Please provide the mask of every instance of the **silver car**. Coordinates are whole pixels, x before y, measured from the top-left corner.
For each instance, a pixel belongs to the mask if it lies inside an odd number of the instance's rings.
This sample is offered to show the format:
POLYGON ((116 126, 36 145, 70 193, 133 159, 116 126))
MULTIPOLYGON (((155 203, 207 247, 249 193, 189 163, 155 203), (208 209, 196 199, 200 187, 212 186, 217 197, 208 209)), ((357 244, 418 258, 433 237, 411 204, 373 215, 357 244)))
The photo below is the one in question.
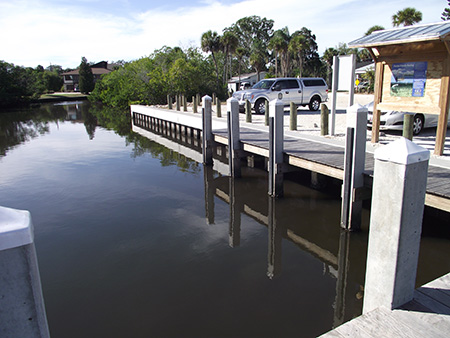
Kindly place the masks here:
MULTIPOLYGON (((380 130, 403 130, 404 115, 409 114, 414 114, 413 133, 414 135, 418 135, 424 128, 428 128, 437 127, 439 118, 438 114, 411 113, 407 112, 393 111, 382 111, 380 118, 380 130)), ((372 129, 373 115, 373 102, 370 103, 364 106, 368 108, 368 127, 372 129)), ((448 127, 450 125, 450 113, 449 115, 448 127)))
POLYGON ((317 111, 320 107, 320 103, 328 100, 328 88, 326 82, 321 78, 272 78, 262 80, 257 83, 250 89, 238 91, 232 95, 239 101, 240 111, 244 111, 245 101, 249 101, 256 114, 263 114, 265 111, 265 103, 278 98, 282 100, 285 106, 289 106, 292 101, 298 106, 304 106, 308 105, 310 110, 317 111))

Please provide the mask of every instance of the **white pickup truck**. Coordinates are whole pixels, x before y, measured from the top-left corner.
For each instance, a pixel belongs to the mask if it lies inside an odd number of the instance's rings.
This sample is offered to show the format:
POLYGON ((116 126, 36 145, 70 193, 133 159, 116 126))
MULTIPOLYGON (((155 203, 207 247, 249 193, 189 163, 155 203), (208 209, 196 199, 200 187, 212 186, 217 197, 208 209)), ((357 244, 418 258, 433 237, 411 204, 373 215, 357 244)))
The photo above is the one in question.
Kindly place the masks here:
POLYGON ((250 89, 235 92, 232 96, 239 101, 240 111, 244 111, 245 101, 249 100, 256 114, 263 114, 265 111, 265 102, 273 100, 280 97, 285 106, 289 106, 292 101, 298 106, 304 106, 308 105, 310 110, 317 111, 320 107, 320 103, 328 101, 328 88, 326 82, 321 78, 270 78, 262 80, 257 83, 250 89))

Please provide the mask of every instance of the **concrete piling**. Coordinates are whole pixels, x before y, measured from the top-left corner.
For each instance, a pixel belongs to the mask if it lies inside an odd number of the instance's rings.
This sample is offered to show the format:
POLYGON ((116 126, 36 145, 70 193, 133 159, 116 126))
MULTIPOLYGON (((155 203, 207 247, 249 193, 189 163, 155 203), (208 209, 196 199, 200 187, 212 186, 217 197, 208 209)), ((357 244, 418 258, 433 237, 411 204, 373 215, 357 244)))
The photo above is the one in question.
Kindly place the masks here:
POLYGON ((49 337, 49 332, 46 315, 34 242, 33 228, 30 213, 26 211, 0 207, 0 269, 1 273, 0 282, 0 335, 7 337, 49 337))
POLYGON ((239 118, 239 102, 234 98, 229 98, 227 101, 227 112, 228 134, 229 163, 230 169, 230 175, 233 177, 241 177, 240 149, 241 146, 240 141, 239 118))
POLYGON ((211 97, 205 95, 202 100, 203 101, 202 112, 202 127, 203 135, 202 140, 203 162, 206 165, 213 165, 213 145, 212 122, 212 111, 211 107, 212 101, 211 97))
POLYGON ((378 307, 383 306, 389 309, 394 309, 412 300, 414 293, 426 189, 429 156, 429 151, 404 138, 402 138, 384 147, 377 149, 374 155, 375 161, 369 238, 363 313, 366 313, 378 307))
POLYGON ((361 223, 362 199, 357 198, 358 194, 358 190, 362 190, 364 186, 364 172, 365 164, 367 116, 368 109, 359 105, 355 105, 347 108, 347 136, 344 167, 344 177, 342 198, 341 221, 342 228, 349 230, 359 230, 361 223), (348 133, 352 133, 351 137, 348 133))
POLYGON ((283 170, 284 130, 283 122, 284 114, 284 106, 282 101, 278 99, 271 101, 270 105, 269 130, 269 190, 268 192, 271 197, 283 197, 283 170))

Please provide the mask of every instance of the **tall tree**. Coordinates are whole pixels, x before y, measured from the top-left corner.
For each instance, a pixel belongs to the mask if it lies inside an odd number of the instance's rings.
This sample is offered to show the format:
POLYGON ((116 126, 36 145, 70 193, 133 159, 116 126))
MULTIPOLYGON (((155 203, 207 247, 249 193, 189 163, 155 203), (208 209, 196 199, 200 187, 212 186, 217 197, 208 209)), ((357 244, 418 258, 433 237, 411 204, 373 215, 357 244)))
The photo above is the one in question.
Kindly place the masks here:
POLYGON ((296 56, 298 67, 298 75, 301 77, 303 73, 304 63, 309 60, 318 59, 316 38, 314 34, 310 30, 304 27, 302 29, 293 33, 289 45, 289 50, 296 56))
POLYGON ((264 70, 265 70, 266 59, 267 53, 265 48, 264 47, 264 43, 258 40, 256 40, 253 44, 249 60, 251 65, 255 70, 257 73, 257 79, 259 82, 260 78, 260 72, 264 70))
POLYGON ((238 60, 238 76, 239 86, 240 88, 241 76, 241 65, 243 57, 247 54, 247 52, 245 48, 241 47, 237 47, 236 49, 236 53, 238 60))
POLYGON ((290 38, 288 27, 275 31, 269 42, 268 46, 275 54, 276 58, 275 62, 276 72, 276 77, 278 77, 278 56, 280 57, 281 69, 281 76, 287 76, 287 73, 289 65, 288 54, 288 49, 290 38))
POLYGON ((444 21, 446 21, 450 20, 450 0, 447 1, 449 7, 446 7, 442 13, 441 19, 444 21))
POLYGON ((225 58, 223 76, 223 81, 224 85, 226 83, 228 71, 227 70, 228 64, 229 66, 230 79, 232 77, 231 72, 231 63, 232 55, 235 51, 237 47, 239 42, 237 37, 233 32, 229 31, 225 31, 221 38, 222 45, 224 49, 225 58))
POLYGON ((375 26, 370 27, 365 34, 365 36, 367 36, 374 32, 374 31, 378 31, 386 29, 382 26, 378 25, 373 25, 375 26))
POLYGON ((219 73, 216 55, 217 51, 218 52, 222 49, 222 45, 220 37, 217 33, 210 30, 202 34, 201 41, 201 47, 204 52, 211 53, 215 67, 216 71, 217 83, 217 89, 219 93, 220 91, 219 73))
POLYGON ((422 21, 422 13, 414 8, 410 7, 408 7, 401 10, 400 10, 395 14, 392 17, 392 22, 394 27, 397 27, 401 25, 406 26, 410 26, 421 21, 422 21))
POLYGON ((85 57, 82 57, 82 60, 79 67, 79 86, 80 92, 84 93, 88 93, 94 90, 94 79, 92 71, 85 57))

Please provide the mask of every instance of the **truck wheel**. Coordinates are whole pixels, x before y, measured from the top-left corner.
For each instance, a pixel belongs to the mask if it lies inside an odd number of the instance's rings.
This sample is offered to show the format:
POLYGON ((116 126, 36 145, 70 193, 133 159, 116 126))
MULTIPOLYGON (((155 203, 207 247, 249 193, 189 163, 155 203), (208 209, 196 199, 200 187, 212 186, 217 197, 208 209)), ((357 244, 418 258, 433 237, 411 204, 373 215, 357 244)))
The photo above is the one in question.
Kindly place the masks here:
POLYGON ((264 114, 265 112, 265 104, 266 100, 264 99, 258 99, 255 103, 254 109, 256 114, 264 114))
POLYGON ((312 111, 317 111, 320 107, 321 100, 320 99, 318 96, 314 96, 310 101, 309 105, 309 109, 312 111))

